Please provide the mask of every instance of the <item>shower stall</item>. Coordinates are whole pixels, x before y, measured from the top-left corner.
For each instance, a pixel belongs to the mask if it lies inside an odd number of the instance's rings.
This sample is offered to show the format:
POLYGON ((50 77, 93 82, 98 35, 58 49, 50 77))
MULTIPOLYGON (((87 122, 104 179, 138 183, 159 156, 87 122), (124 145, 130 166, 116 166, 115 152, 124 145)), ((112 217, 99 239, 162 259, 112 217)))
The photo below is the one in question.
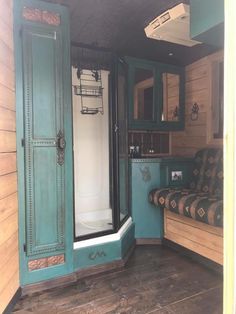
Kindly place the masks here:
POLYGON ((129 215, 128 196, 128 155, 127 132, 127 74, 125 62, 109 52, 82 47, 74 47, 72 51, 77 58, 72 70, 73 116, 73 139, 74 161, 74 220, 75 224, 74 233, 76 240, 82 240, 116 232, 129 215))

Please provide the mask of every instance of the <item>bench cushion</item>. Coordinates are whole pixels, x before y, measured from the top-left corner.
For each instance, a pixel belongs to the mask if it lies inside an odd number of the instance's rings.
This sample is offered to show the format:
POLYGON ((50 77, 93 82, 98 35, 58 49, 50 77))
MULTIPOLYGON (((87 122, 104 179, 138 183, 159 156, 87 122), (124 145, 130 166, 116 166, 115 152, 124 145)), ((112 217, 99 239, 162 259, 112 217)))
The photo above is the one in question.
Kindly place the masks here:
POLYGON ((196 220, 210 225, 221 227, 223 226, 223 202, 220 198, 216 197, 210 197, 208 193, 197 193, 196 191, 184 189, 156 189, 152 190, 149 194, 149 200, 151 203, 164 209, 165 208, 173 212, 196 220))

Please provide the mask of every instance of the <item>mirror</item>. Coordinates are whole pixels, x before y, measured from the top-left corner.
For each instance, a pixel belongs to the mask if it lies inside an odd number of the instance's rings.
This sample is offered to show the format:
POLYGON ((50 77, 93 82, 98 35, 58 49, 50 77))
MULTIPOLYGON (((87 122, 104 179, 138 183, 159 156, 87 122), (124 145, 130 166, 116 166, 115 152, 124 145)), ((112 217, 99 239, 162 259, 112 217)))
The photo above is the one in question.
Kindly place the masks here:
POLYGON ((161 121, 179 121, 179 110, 180 88, 180 77, 178 74, 168 73, 162 73, 163 95, 163 108, 162 112, 161 121))
POLYGON ((154 119, 154 77, 153 72, 152 70, 137 68, 135 69, 134 88, 134 114, 133 118, 136 120, 145 120, 149 121, 154 119))

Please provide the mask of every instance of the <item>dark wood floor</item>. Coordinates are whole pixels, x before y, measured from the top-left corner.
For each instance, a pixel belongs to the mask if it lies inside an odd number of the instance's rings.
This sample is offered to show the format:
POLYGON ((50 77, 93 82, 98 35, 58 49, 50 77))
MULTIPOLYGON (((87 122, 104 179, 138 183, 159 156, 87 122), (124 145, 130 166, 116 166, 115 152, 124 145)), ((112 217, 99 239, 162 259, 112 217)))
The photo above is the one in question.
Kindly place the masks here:
POLYGON ((42 292, 23 297, 17 304, 14 310, 14 314, 33 313, 44 313, 48 314, 59 313, 77 313, 82 314, 86 313, 93 314, 107 313, 111 314, 126 313, 136 313, 169 314, 173 313, 186 314, 222 314, 222 278, 204 267, 178 254, 170 249, 158 246, 138 246, 124 269, 110 273, 99 275, 84 279, 65 287, 55 288, 42 292))

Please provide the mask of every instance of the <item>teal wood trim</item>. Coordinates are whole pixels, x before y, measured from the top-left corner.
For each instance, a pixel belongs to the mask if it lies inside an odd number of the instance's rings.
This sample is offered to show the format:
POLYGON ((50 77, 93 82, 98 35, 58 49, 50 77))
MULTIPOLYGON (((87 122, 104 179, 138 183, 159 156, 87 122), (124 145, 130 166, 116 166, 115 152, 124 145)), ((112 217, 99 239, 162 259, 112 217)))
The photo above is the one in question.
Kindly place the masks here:
POLYGON ((207 31, 224 22, 224 0, 207 0, 203 1, 199 0, 190 0, 190 33, 192 38, 198 38, 199 35, 206 32, 207 31))
POLYGON ((146 162, 142 160, 141 162, 131 162, 131 167, 132 201, 131 207, 132 211, 132 218, 134 222, 135 226, 135 239, 142 238, 154 238, 158 239, 163 237, 163 214, 161 210, 151 205, 148 201, 148 194, 152 189, 157 188, 162 186, 161 184, 160 167, 161 161, 146 162))
POLYGON ((148 199, 148 195, 151 190, 156 188, 186 186, 188 185, 193 165, 193 158, 171 157, 165 157, 167 158, 141 159, 130 159, 132 192, 132 202, 131 206, 132 210, 132 216, 135 226, 135 239, 144 238, 154 238, 158 239, 163 237, 163 211, 159 208, 149 203, 148 199), (182 171, 183 177, 181 181, 171 181, 171 171, 182 171))
POLYGON ((74 260, 74 271, 84 269, 88 267, 95 266, 103 264, 122 259, 126 254, 129 249, 134 243, 134 225, 133 223, 123 235, 120 240, 113 241, 106 243, 102 243, 97 245, 93 245, 81 248, 74 250, 73 254, 74 260))
POLYGON ((19 226, 19 241, 20 263, 20 282, 22 286, 27 284, 60 276, 67 274, 73 271, 73 191, 72 150, 72 137, 71 94, 70 56, 70 48, 69 17, 67 9, 64 6, 47 3, 41 1, 25 0, 14 0, 14 35, 15 57, 16 85, 16 113, 17 135, 17 156, 18 178, 19 226), (55 30, 60 31, 62 35, 63 81, 63 88, 62 92, 63 96, 61 103, 64 108, 64 112, 60 119, 64 123, 64 127, 67 144, 65 152, 65 164, 64 171, 66 180, 65 183, 66 186, 64 198, 65 206, 65 223, 59 227, 64 234, 64 243, 62 247, 53 252, 41 252, 37 251, 32 257, 26 256, 23 247, 26 242, 28 234, 26 236, 26 219, 25 210, 26 206, 25 195, 26 195, 24 174, 25 170, 24 147, 22 147, 21 142, 25 135, 24 124, 23 79, 22 33, 22 27, 38 26, 42 29, 49 30, 55 30), (22 19, 21 11, 24 6, 27 6, 59 13, 62 20, 60 26, 56 27, 28 21, 22 19), (50 267, 39 270, 28 272, 28 260, 65 253, 65 264, 50 267))
POLYGON ((129 129, 151 130, 168 131, 174 131, 183 130, 185 126, 184 122, 185 114, 185 69, 182 67, 146 60, 129 57, 124 57, 129 66, 128 83, 129 97, 128 95, 129 105, 129 129), (137 120, 133 119, 134 103, 133 86, 134 88, 135 69, 138 68, 153 70, 154 76, 154 120, 137 120), (180 76, 179 113, 179 121, 161 121, 161 116, 163 104, 163 97, 162 74, 165 72, 176 74, 180 76))
POLYGON ((201 42, 206 43, 219 48, 224 48, 224 0, 206 0, 202 2, 201 0, 190 0, 190 33, 192 38, 201 42))

